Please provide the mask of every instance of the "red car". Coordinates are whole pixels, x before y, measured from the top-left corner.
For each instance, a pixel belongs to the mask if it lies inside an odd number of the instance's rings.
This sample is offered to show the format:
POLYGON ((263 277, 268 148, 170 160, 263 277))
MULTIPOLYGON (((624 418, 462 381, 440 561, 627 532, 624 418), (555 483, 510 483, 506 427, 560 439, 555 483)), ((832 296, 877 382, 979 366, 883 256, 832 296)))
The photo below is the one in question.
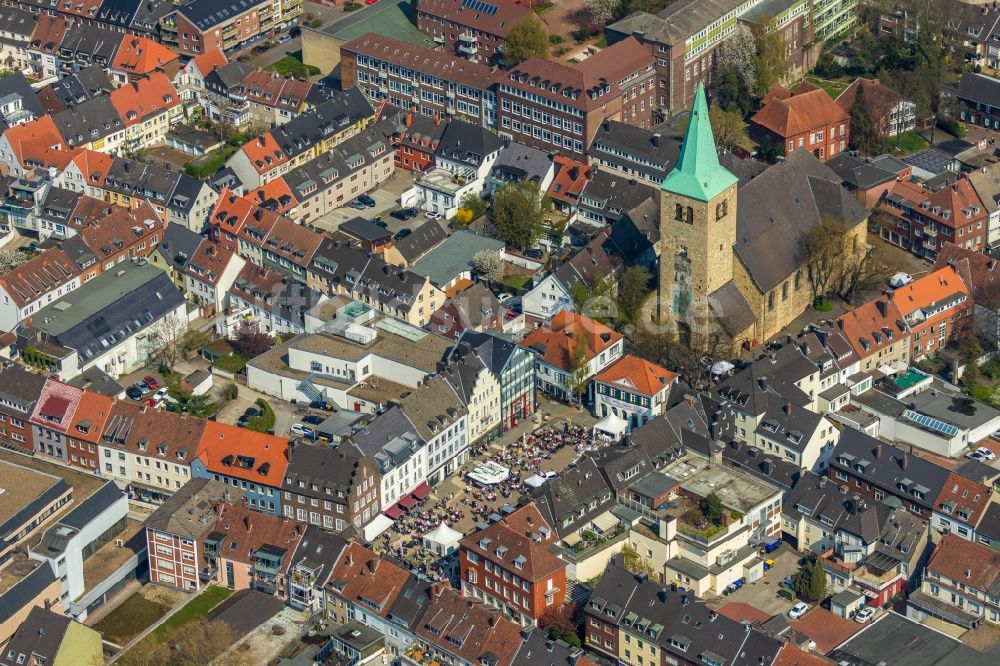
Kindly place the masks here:
POLYGON ((365 4, 367 5, 371 5, 376 3, 379 0, 365 0, 365 4))
POLYGON ((151 376, 145 376, 142 381, 146 383, 150 390, 156 390, 159 386, 157 381, 151 376))

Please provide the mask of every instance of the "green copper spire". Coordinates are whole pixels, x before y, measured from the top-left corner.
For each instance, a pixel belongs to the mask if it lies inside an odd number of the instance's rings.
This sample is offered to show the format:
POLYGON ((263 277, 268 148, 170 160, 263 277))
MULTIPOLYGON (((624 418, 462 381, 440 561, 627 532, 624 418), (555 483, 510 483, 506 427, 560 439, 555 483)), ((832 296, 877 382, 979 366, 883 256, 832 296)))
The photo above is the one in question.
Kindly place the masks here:
POLYGON ((733 174, 719 164, 713 132, 711 126, 703 84, 698 82, 689 123, 684 139, 677 164, 661 184, 661 189, 690 198, 708 202, 738 180, 733 174))

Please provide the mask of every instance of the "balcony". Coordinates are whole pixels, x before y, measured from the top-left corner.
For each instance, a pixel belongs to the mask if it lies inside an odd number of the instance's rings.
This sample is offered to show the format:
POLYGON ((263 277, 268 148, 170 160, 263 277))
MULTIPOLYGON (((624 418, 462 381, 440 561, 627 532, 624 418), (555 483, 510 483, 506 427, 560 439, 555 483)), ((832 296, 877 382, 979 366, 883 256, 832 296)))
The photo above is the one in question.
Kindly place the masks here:
POLYGON ((445 94, 448 99, 454 100, 455 98, 455 94, 454 90, 447 90, 445 94))
POLYGON ((925 227, 923 230, 923 234, 928 238, 936 238, 938 235, 937 230, 929 227, 925 227))
POLYGON ((931 251, 936 251, 937 248, 934 240, 925 240, 921 245, 923 249, 931 251))
POLYGON ((477 40, 477 37, 471 34, 466 33, 459 36, 459 40, 463 43, 475 44, 477 40))
POLYGON ((468 56, 474 56, 478 51, 478 46, 475 44, 461 44, 458 49, 460 53, 464 54, 468 56))

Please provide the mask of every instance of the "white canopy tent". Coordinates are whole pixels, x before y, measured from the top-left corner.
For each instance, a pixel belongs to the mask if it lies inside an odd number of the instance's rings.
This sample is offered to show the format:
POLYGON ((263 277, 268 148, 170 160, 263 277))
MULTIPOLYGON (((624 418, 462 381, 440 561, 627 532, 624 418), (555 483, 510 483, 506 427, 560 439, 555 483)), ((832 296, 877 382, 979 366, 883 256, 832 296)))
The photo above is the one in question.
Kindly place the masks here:
POLYGON ((370 523, 363 528, 363 534, 365 541, 369 543, 373 541, 384 532, 393 524, 393 520, 384 514, 378 514, 370 523))
POLYGON ((491 461, 486 461, 468 473, 468 477, 477 484, 483 486, 489 486, 504 482, 509 478, 510 472, 509 468, 503 466, 491 461))
POLYGON ((459 545, 459 541, 464 535, 443 522, 433 530, 422 537, 423 543, 423 547, 442 557, 446 556, 453 552, 458 550, 459 545))
POLYGON ((545 484, 547 480, 555 478, 556 472, 548 471, 540 474, 535 474, 525 479, 524 484, 530 489, 535 489, 545 484))
POLYGON ((600 435, 617 439, 624 435, 628 430, 628 422, 624 419, 612 413, 598 421, 593 427, 593 436, 596 437, 600 435))

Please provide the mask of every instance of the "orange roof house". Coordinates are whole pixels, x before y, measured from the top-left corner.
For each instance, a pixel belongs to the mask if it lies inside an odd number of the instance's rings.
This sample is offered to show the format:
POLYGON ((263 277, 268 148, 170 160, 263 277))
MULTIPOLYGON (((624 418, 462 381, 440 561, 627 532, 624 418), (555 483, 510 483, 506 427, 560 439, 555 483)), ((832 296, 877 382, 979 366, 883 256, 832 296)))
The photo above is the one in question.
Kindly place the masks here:
POLYGON ((837 326, 843 333, 848 342, 861 359, 861 370, 867 372, 873 370, 879 365, 895 360, 908 361, 910 349, 910 332, 895 302, 885 296, 880 296, 840 316, 836 321, 837 326))
POLYGON ((161 72, 172 79, 178 70, 180 61, 179 55, 166 47, 145 37, 136 36, 131 34, 125 34, 122 39, 117 52, 110 66, 112 77, 118 85, 136 81, 140 78, 156 72, 161 72))
POLYGON ((989 547, 952 534, 945 534, 938 543, 926 567, 926 571, 948 587, 949 583, 940 579, 951 579, 950 585, 961 583, 970 590, 993 594, 1000 580, 1000 553, 989 547))
POLYGON ((670 385, 676 380, 677 374, 645 359, 629 354, 622 357, 595 376, 595 381, 601 382, 622 388, 648 396, 655 396, 669 390, 670 385))
POLYGON ((288 161, 288 157, 277 143, 270 132, 268 132, 243 145, 241 151, 250 162, 254 169, 260 174, 264 174, 280 166, 288 161))
POLYGON ((940 349, 942 337, 945 345, 964 338, 972 326, 973 301, 968 287, 954 266, 946 265, 910 283, 891 292, 891 299, 896 305, 910 330, 912 346, 912 359, 917 360, 940 349))
POLYGON ((264 184, 260 187, 247 193, 246 197, 256 204, 283 215, 287 214, 295 208, 299 203, 291 189, 283 177, 279 177, 264 184))
POLYGON ((114 158, 108 154, 92 150, 86 149, 75 155, 72 161, 73 168, 77 170, 84 179, 87 186, 95 188, 103 188, 109 172, 112 166, 114 158))
POLYGON ((54 167, 59 171, 63 171, 83 149, 79 148, 65 150, 37 144, 26 143, 22 145, 22 156, 26 167, 36 167, 47 168, 54 167))
MULTIPOLYGON (((161 113, 168 112, 178 106, 180 102, 179 97, 170 80, 163 72, 155 72, 151 76, 139 79, 110 93, 110 101, 125 123, 126 128, 149 121, 161 113)), ((164 137, 169 126, 165 122, 162 133, 164 137)))
POLYGON ((575 207, 579 202, 579 198, 586 184, 590 178, 590 168, 585 164, 564 156, 555 155, 553 159, 556 170, 553 180, 548 190, 547 195, 560 206, 575 207))
POLYGON ((216 69, 225 65, 229 62, 224 53, 219 48, 214 48, 188 62, 182 69, 195 68, 201 76, 203 78, 216 69))
POLYGON ((539 387, 545 392, 566 400, 572 399, 574 393, 571 377, 574 372, 574 358, 580 345, 586 362, 586 374, 588 378, 599 372, 617 359, 622 352, 623 336, 597 321, 564 309, 552 317, 548 325, 532 330, 522 342, 522 346, 535 353, 539 365, 539 387))
POLYGON ((0 140, 0 160, 9 164, 15 160, 21 167, 25 166, 25 151, 33 152, 37 149, 26 147, 32 146, 63 149, 67 148, 51 116, 46 115, 34 120, 7 129, 0 140))
POLYGON ((793 91, 776 85, 765 95, 763 107, 750 119, 750 135, 758 142, 768 137, 782 147, 786 155, 798 149, 807 149, 823 162, 845 150, 849 140, 850 116, 830 98, 826 92, 812 85, 800 85, 793 91))
POLYGON ((280 488, 288 465, 288 441, 284 438, 207 420, 198 447, 198 456, 192 463, 192 476, 200 477, 217 475, 274 488, 280 488))
POLYGON ((212 239, 224 246, 236 250, 238 243, 237 239, 244 225, 259 208, 250 199, 236 194, 228 189, 223 189, 209 218, 212 239))

